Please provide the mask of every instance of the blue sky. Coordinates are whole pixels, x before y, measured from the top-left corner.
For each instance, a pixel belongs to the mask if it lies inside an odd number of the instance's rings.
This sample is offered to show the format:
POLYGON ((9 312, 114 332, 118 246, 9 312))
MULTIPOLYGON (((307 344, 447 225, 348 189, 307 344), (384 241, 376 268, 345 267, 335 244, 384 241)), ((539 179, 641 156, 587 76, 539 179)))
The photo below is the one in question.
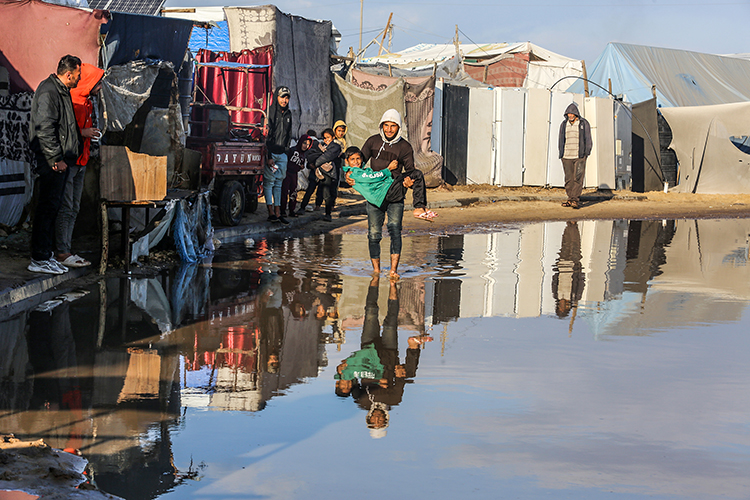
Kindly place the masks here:
MULTIPOLYGON (((421 43, 447 43, 451 41, 458 23, 461 42, 516 42, 529 41, 565 56, 584 60, 590 66, 610 41, 722 54, 750 52, 750 37, 747 33, 747 22, 750 17, 750 1, 642 0, 623 1, 603 0, 574 0, 570 3, 547 0, 509 0, 494 2, 485 0, 449 1, 382 1, 364 0, 363 44, 369 42, 386 24, 389 13, 393 12, 394 35, 392 47, 394 51, 421 43)), ((330 19, 343 35, 340 51, 344 55, 350 45, 357 49, 359 34, 360 2, 356 0, 281 0, 274 3, 284 12, 316 19, 330 19)), ((227 6, 226 0, 168 0, 165 6, 227 6)), ((367 55, 375 55, 377 50, 371 48, 367 55)))

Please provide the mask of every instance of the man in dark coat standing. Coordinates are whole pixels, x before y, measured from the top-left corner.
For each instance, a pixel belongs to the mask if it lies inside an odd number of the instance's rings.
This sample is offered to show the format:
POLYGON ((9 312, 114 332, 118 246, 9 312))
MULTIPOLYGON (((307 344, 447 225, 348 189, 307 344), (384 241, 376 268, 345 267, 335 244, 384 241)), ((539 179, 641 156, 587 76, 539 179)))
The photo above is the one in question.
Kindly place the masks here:
POLYGON ((268 111, 266 143, 268 151, 268 157, 263 174, 264 194, 269 214, 268 221, 290 224, 281 214, 281 196, 282 184, 286 176, 288 159, 287 154, 291 139, 292 119, 289 103, 291 94, 289 88, 281 86, 276 89, 274 100, 268 111))
POLYGON ((562 161, 565 177, 565 187, 568 199, 561 205, 577 209, 580 205, 580 197, 584 183, 586 159, 590 154, 592 147, 592 140, 590 126, 587 120, 581 117, 576 103, 570 103, 565 112, 565 118, 560 127, 558 144, 559 148, 559 157, 562 161))
POLYGON ((30 127, 30 148, 35 154, 37 166, 38 200, 33 223, 31 246, 31 262, 27 270, 34 272, 52 274, 62 274, 69 269, 56 260, 53 253, 55 242, 55 223, 61 203, 66 181, 68 165, 75 165, 80 153, 81 140, 69 89, 75 88, 80 80, 81 70, 81 60, 77 57, 67 54, 59 62, 56 73, 51 75, 38 86, 32 101, 30 127))

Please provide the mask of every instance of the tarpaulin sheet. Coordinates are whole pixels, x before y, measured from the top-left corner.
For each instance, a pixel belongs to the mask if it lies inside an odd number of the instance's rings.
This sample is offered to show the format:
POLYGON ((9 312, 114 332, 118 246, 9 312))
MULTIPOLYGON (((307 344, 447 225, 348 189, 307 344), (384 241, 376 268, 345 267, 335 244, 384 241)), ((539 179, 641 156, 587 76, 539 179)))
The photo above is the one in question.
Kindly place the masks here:
POLYGON ((347 82, 337 75, 333 75, 334 81, 333 101, 334 105, 334 115, 336 120, 341 119, 347 123, 347 144, 355 145, 361 147, 370 136, 378 133, 380 119, 385 111, 392 108, 397 110, 404 117, 404 88, 405 82, 401 79, 389 87, 382 91, 363 89, 347 82))
POLYGON ((29 92, 0 96, 0 158, 34 163, 34 155, 29 146, 29 131, 31 103, 34 95, 29 92))
MULTIPOLYGON (((406 135, 414 150, 415 164, 425 175, 425 179, 428 187, 436 187, 442 183, 442 157, 431 149, 432 122, 435 96, 435 76, 423 78, 406 78, 404 85, 404 100, 406 135)), ((371 75, 365 72, 352 69, 351 78, 353 84, 363 89, 381 91, 398 82, 398 78, 379 75, 371 75)))
POLYGON ((679 161, 679 184, 673 189, 678 192, 717 194, 743 194, 750 193, 750 155, 738 147, 736 139, 750 135, 750 102, 709 106, 701 106, 660 109, 674 134, 670 148, 674 150, 679 161))
POLYGON ((111 67, 106 71, 102 81, 102 88, 101 92, 104 124, 102 130, 113 131, 123 131, 132 120, 139 108, 144 104, 151 94, 151 89, 161 69, 170 67, 169 63, 164 61, 158 62, 134 61, 125 64, 111 67))
POLYGON ((105 41, 105 46, 102 52, 105 68, 123 64, 131 61, 146 59, 163 60, 172 62, 175 71, 178 71, 184 59, 192 29, 193 24, 190 20, 121 13, 112 13, 112 15, 105 41))
POLYGON ((659 162, 660 158, 659 129, 657 119, 656 98, 633 105, 632 112, 633 118, 632 122, 633 146, 633 190, 643 192, 662 190, 665 178, 659 162))
POLYGON ((4 158, 0 158, 0 223, 9 226, 14 226, 19 223, 24 207, 30 202, 33 191, 33 176, 31 172, 31 165, 25 162, 10 160, 4 158))
POLYGON ((215 52, 226 52, 230 51, 229 31, 227 21, 218 21, 215 26, 207 27, 194 27, 189 41, 189 47, 192 52, 196 53, 201 49, 206 49, 215 52))
MULTIPOLYGON (((196 72, 196 102, 206 102, 206 97, 211 103, 240 107, 267 109, 269 105, 267 101, 268 95, 272 90, 266 86, 266 81, 263 73, 237 70, 223 70, 211 67, 204 67, 196 72)), ((266 46, 251 50, 245 50, 235 53, 222 52, 218 53, 204 50, 199 51, 195 60, 200 63, 206 63, 223 61, 231 63, 239 63, 243 65, 255 65, 264 66, 271 65, 273 61, 273 50, 271 46, 266 46)), ((246 124, 259 123, 263 122, 262 114, 255 112, 230 111, 230 117, 233 122, 246 124)), ((205 121, 200 117, 200 107, 196 106, 193 110, 195 122, 205 121)), ((268 85, 270 85, 272 75, 269 75, 268 85)))
POLYGON ((329 21, 315 21, 282 13, 273 5, 256 7, 238 7, 224 8, 229 27, 231 51, 237 52, 246 49, 252 49, 271 44, 274 50, 273 87, 284 85, 291 89, 290 107, 293 119, 292 134, 297 138, 301 131, 312 129, 319 131, 332 125, 331 84, 329 66, 330 44, 333 24, 329 21))
POLYGON ((0 64, 10 70, 10 92, 34 91, 41 82, 56 70, 60 58, 67 54, 75 55, 84 62, 97 65, 98 61, 98 42, 100 25, 107 22, 104 11, 99 10, 89 11, 37 1, 0 0, 0 18, 4 26, 0 31, 0 64))
MULTIPOLYGON (((618 43, 610 43, 588 71, 588 79, 606 89, 611 78, 612 92, 617 95, 623 94, 626 102, 637 103, 653 98, 651 85, 655 85, 657 104, 661 107, 712 105, 750 100, 750 60, 679 50, 618 43)), ((606 97, 607 91, 590 84, 589 89, 592 96, 606 97)), ((569 92, 584 93, 584 83, 579 81, 569 87, 569 92)))

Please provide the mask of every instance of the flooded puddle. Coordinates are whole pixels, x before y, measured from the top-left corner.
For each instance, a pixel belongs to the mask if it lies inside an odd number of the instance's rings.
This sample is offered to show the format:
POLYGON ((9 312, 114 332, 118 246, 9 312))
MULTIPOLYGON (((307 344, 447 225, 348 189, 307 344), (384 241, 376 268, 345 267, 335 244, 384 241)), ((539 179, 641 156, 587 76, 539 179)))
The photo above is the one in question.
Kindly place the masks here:
POLYGON ((750 220, 594 221, 521 225, 489 233, 405 237, 401 281, 371 280, 365 235, 328 235, 278 241, 247 241, 223 246, 210 265, 180 268, 153 279, 109 280, 0 323, 0 429, 24 439, 44 439, 50 446, 79 452, 90 461, 88 477, 104 491, 127 498, 328 498, 346 495, 360 499, 403 498, 601 498, 750 497, 750 382, 748 320, 750 297, 750 220))

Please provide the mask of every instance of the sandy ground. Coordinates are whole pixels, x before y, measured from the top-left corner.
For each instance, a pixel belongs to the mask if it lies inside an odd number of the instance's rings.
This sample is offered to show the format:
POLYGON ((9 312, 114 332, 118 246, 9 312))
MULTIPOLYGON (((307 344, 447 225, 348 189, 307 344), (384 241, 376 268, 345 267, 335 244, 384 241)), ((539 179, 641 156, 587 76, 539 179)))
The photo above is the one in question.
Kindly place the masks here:
MULTIPOLYGON (((741 218, 750 217, 750 195, 710 195, 652 192, 646 194, 623 192, 611 195, 587 191, 581 209, 563 208, 561 204, 566 198, 563 190, 524 188, 518 190, 487 187, 464 187, 460 190, 446 191, 428 191, 428 201, 438 204, 454 199, 478 199, 468 206, 433 209, 440 215, 432 222, 418 220, 405 213, 404 228, 409 231, 444 232, 460 232, 464 230, 488 229, 512 223, 569 220, 620 219, 682 219, 705 218, 741 218), (525 201, 514 201, 519 197, 532 199, 525 201)), ((366 232, 366 216, 348 217, 348 223, 335 228, 335 232, 366 232)))

